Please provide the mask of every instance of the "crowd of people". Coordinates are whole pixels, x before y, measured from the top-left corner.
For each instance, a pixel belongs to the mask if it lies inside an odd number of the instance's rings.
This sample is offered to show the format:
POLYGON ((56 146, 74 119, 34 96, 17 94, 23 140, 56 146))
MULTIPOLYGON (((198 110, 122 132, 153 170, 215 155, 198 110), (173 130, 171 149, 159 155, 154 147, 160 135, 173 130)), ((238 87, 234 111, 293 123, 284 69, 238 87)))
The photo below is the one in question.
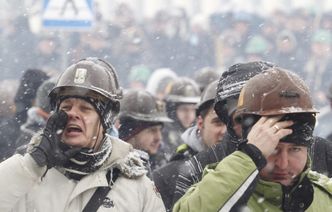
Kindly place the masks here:
POLYGON ((283 67, 296 71, 306 82, 314 94, 314 104, 322 108, 327 101, 323 94, 327 92, 329 83, 328 72, 331 66, 330 61, 331 56, 330 48, 332 41, 332 17, 330 12, 316 13, 303 9, 296 9, 285 12, 279 9, 264 17, 246 12, 216 12, 208 16, 198 14, 189 16, 183 8, 174 8, 161 10, 151 17, 146 17, 140 20, 135 19, 135 12, 129 5, 122 3, 115 8, 111 18, 105 19, 96 6, 96 18, 93 30, 89 31, 61 33, 57 31, 41 30, 37 33, 30 30, 28 16, 16 17, 11 17, 0 22, 2 30, 0 38, 3 44, 0 54, 0 58, 11 58, 7 60, 0 60, 2 71, 1 79, 20 77, 24 69, 38 67, 54 74, 59 74, 66 64, 70 64, 82 58, 93 56, 111 61, 117 70, 121 83, 124 87, 129 86, 136 81, 146 82, 151 74, 158 68, 169 68, 179 75, 190 77, 193 72, 206 66, 213 67, 221 72, 235 63, 243 61, 264 60, 283 65, 283 67), (145 73, 138 76, 137 69, 145 73))
MULTIPOLYGON (((331 72, 332 16, 327 13, 318 17, 303 10, 295 10, 291 15, 279 11, 268 17, 259 17, 253 14, 241 13, 214 14, 204 21, 199 17, 188 18, 184 10, 160 11, 146 26, 136 22, 129 7, 122 3, 116 11, 114 23, 108 23, 99 15, 96 33, 70 33, 70 52, 67 56, 69 66, 61 70, 61 57, 55 34, 44 36, 35 48, 31 46, 30 58, 13 51, 15 62, 1 60, 4 78, 0 86, 0 188, 0 211, 242 211, 332 211, 332 191, 331 187, 332 167, 332 130, 329 123, 332 112, 332 82, 329 78, 331 72), (27 63, 32 66, 22 73, 19 81, 14 79, 27 63)), ((34 45, 35 35, 26 28, 25 45, 34 45)), ((18 38, 1 50, 3 54, 19 42, 18 38)), ((20 17, 20 26, 24 20, 20 17)))

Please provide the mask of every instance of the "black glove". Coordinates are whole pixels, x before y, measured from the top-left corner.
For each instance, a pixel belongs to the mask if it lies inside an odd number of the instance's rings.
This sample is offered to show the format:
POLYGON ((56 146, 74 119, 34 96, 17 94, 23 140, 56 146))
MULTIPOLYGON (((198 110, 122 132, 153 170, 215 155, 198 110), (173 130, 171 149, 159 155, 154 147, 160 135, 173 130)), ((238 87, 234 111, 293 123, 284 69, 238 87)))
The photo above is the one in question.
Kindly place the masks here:
POLYGON ((67 145, 61 142, 61 135, 68 121, 68 115, 64 111, 60 110, 51 115, 47 121, 46 125, 41 135, 42 137, 40 143, 33 146, 30 152, 31 155, 40 167, 47 165, 48 170, 49 169, 55 166, 60 166, 65 164, 72 157, 82 149, 80 148, 71 148, 67 145))

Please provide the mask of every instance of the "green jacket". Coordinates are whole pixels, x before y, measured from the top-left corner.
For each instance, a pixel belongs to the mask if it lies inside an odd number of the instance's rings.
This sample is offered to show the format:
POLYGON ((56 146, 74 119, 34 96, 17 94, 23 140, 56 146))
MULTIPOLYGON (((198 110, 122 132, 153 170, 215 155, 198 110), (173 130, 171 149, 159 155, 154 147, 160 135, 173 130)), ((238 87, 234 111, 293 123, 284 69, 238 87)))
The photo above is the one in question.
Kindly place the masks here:
POLYGON ((246 154, 240 151, 236 151, 217 164, 211 165, 205 169, 204 177, 201 181, 190 188, 182 198, 177 201, 172 212, 199 211, 235 211, 244 206, 251 211, 283 211, 282 208, 284 207, 288 208, 295 205, 297 207, 296 211, 302 211, 298 209, 303 207, 307 204, 311 206, 305 211, 332 211, 332 180, 325 176, 309 170, 309 169, 302 173, 298 184, 292 188, 292 190, 286 192, 280 184, 261 180, 257 177, 259 172, 253 160, 246 154), (307 197, 311 201, 306 201, 307 197), (314 197, 310 198, 310 194, 314 197))

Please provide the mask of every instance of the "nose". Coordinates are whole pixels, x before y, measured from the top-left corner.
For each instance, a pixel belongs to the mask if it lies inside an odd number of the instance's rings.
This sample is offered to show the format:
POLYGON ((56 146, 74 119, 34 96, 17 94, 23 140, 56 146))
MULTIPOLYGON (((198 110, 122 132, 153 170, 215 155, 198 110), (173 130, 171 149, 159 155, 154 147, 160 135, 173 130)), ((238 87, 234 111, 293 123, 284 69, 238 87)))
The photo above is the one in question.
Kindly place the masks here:
POLYGON ((70 108, 70 109, 65 111, 67 114, 69 119, 75 119, 79 118, 79 114, 78 111, 79 111, 77 107, 73 106, 70 108))
POLYGON ((288 166, 288 155, 287 151, 281 151, 280 153, 276 155, 275 165, 280 169, 286 169, 288 166))
POLYGON ((159 142, 162 140, 162 134, 160 129, 158 129, 155 133, 155 140, 159 142))

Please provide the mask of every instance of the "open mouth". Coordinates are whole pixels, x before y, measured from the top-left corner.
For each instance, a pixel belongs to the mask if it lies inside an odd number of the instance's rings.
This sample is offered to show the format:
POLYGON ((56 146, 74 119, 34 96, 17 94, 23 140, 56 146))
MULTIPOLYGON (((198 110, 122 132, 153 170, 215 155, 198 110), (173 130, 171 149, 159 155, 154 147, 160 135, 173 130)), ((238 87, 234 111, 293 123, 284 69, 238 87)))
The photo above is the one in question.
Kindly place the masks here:
POLYGON ((66 129, 66 132, 69 133, 78 133, 83 132, 83 131, 80 126, 71 124, 72 125, 68 125, 66 129))

